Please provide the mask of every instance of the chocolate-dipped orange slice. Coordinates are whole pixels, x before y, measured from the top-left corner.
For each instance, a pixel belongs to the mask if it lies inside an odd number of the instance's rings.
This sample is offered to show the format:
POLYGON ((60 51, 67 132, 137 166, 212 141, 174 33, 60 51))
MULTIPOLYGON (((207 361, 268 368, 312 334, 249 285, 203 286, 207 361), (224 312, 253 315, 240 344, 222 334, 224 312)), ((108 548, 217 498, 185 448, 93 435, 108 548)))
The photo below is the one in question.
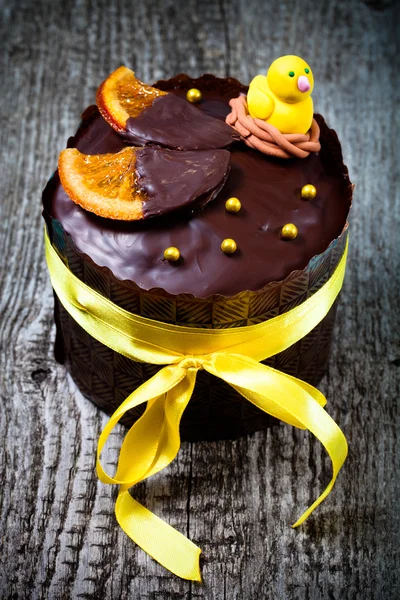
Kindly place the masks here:
POLYGON ((221 149, 183 152, 160 148, 141 148, 127 147, 115 154, 85 155, 75 149, 67 149, 61 152, 58 165, 60 180, 69 197, 83 208, 102 217, 119 220, 133 221, 166 214, 170 212, 188 207, 193 209, 203 207, 216 196, 224 184, 229 171, 230 153, 221 149))
POLYGON ((103 117, 127 142, 137 146, 157 145, 180 150, 199 150, 215 148, 226 148, 241 137, 236 131, 224 122, 208 115, 185 99, 147 85, 138 80, 132 71, 122 65, 108 77, 99 87, 96 98, 98 108, 103 117))

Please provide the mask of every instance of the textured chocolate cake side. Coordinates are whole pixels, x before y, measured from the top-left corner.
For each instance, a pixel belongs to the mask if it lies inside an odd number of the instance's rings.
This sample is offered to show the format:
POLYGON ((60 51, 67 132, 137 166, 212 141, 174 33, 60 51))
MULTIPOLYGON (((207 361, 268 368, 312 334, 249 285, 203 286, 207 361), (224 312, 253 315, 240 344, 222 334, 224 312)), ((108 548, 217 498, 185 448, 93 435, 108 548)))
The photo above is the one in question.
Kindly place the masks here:
MULTIPOLYGON (((285 167, 273 159, 263 157, 264 175, 270 189, 275 186, 277 200, 272 221, 266 221, 264 213, 272 207, 262 205, 256 192, 244 201, 244 220, 224 212, 225 200, 231 196, 243 197, 243 190, 246 186, 246 170, 261 160, 243 144, 232 150, 232 171, 225 186, 216 199, 199 214, 184 214, 142 227, 116 223, 109 224, 72 204, 60 188, 57 173, 44 191, 44 213, 52 242, 72 272, 86 283, 123 308, 151 319, 194 327, 218 328, 237 327, 258 323, 283 313, 300 304, 323 285, 333 272, 343 254, 347 233, 346 219, 351 200, 351 187, 336 134, 327 128, 322 118, 317 117, 321 130, 321 152, 304 160, 294 159, 285 167), (156 239, 163 248, 170 245, 171 231, 177 230, 183 252, 194 238, 200 256, 191 256, 180 266, 166 265, 153 256, 154 271, 147 266, 140 272, 140 262, 148 259, 130 250, 137 242, 144 254, 151 247, 153 254, 160 251, 153 246, 156 239), (269 243, 266 235, 276 239, 276 222, 290 222, 290 214, 303 222, 305 234, 295 243, 281 240, 283 259, 269 243), (245 237, 239 242, 240 254, 235 257, 226 257, 210 248, 215 231, 220 231, 220 237, 240 237, 243 228, 245 237), (320 203, 316 209, 295 196, 304 184, 316 182, 320 203), (206 286, 197 276, 190 277, 191 260, 200 263, 202 278, 206 265, 210 280, 206 286), (257 234, 252 237, 247 213, 258 222, 257 234), (294 187, 294 196, 285 206, 287 185, 294 187), (167 283, 163 288, 154 284, 158 279, 167 283), (262 260, 265 242, 265 267, 262 260), (310 210, 316 211, 316 216, 310 217, 310 210), (299 256, 292 259, 297 247, 299 256)), ((158 366, 133 362, 97 342, 77 325, 56 299, 55 314, 57 328, 56 357, 66 365, 81 391, 103 410, 111 414, 129 394, 157 371, 158 366)), ((200 370, 193 396, 182 418, 181 427, 182 439, 193 440, 231 438, 265 428, 272 419, 257 409, 226 384, 204 371, 200 370)), ((324 373, 328 356, 336 305, 310 334, 284 352, 266 361, 269 365, 316 385, 324 373)), ((246 89, 234 79, 222 80, 209 76, 194 80, 183 75, 157 85, 181 95, 190 87, 199 87, 206 98, 200 108, 219 118, 225 118, 228 100, 246 89)), ((85 152, 90 141, 92 154, 119 150, 125 144, 113 131, 102 130, 100 144, 90 128, 101 127, 97 110, 86 112, 82 126, 69 145, 84 144, 85 152)), ((129 425, 140 415, 143 409, 137 409, 122 421, 129 425)), ((258 176, 257 182, 249 178, 248 189, 259 192, 261 183, 258 176)))

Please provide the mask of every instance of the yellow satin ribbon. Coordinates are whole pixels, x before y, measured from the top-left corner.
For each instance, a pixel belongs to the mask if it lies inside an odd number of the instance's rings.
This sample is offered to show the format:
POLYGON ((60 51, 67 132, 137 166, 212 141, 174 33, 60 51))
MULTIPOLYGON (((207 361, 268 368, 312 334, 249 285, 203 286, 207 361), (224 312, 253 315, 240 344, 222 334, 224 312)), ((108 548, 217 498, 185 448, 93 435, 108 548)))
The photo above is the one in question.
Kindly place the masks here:
POLYGON ((308 334, 327 314, 342 287, 346 265, 347 247, 332 277, 315 293, 300 305, 281 315, 256 325, 220 330, 191 328, 162 323, 133 314, 119 307, 88 286, 71 273, 53 247, 45 232, 46 256, 52 285, 62 305, 78 324, 93 337, 105 345, 135 361, 167 365, 130 395, 113 414, 99 438, 97 460, 97 473, 102 482, 120 485, 115 511, 119 524, 131 539, 166 568, 182 578, 201 581, 199 564, 200 548, 133 499, 128 491, 132 486, 165 468, 177 455, 180 445, 179 425, 181 417, 192 395, 198 370, 203 369, 225 381, 261 410, 293 426, 311 431, 325 447, 332 461, 333 475, 329 485, 292 527, 300 525, 330 492, 347 455, 347 442, 341 430, 323 408, 327 399, 311 385, 259 362, 284 350, 308 334), (147 403, 146 410, 127 433, 121 447, 116 474, 112 477, 106 473, 100 462, 100 455, 111 431, 126 412, 143 403, 147 403))

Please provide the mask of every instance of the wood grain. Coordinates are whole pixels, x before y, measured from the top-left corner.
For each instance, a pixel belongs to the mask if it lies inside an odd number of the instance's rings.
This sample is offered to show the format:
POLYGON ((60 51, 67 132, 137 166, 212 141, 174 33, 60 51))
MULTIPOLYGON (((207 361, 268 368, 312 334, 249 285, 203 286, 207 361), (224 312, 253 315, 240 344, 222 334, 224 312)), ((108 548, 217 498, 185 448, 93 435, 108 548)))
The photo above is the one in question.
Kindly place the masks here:
MULTIPOLYGON (((238 0, 209 2, 70 0, 61 3, 48 0, 2 1, 0 31, 2 197, 0 205, 2 409, 0 422, 1 522, 0 599, 205 599, 209 600, 296 599, 397 599, 400 595, 399 568, 399 461, 398 426, 400 350, 399 341, 399 118, 399 3, 334 0, 330 2, 238 0), (244 82, 267 67, 271 60, 283 53, 298 53, 310 61, 316 74, 315 107, 338 132, 357 192, 351 219, 351 245, 348 272, 338 312, 334 351, 322 387, 329 400, 329 411, 347 435, 351 452, 333 493, 303 527, 295 531, 289 526, 318 493, 330 472, 323 448, 308 434, 279 423, 269 431, 235 441, 184 444, 174 464, 135 490, 136 497, 203 548, 203 586, 176 579, 131 543, 119 529, 112 514, 116 491, 98 482, 94 470, 96 440, 107 418, 82 397, 53 355, 52 293, 44 264, 40 194, 69 135, 74 132, 82 109, 93 101, 97 83, 121 63, 134 68, 138 76, 149 82, 184 71, 196 76, 204 72, 236 76, 244 82)), ((121 427, 114 435, 106 462, 112 469, 123 434, 121 427)))

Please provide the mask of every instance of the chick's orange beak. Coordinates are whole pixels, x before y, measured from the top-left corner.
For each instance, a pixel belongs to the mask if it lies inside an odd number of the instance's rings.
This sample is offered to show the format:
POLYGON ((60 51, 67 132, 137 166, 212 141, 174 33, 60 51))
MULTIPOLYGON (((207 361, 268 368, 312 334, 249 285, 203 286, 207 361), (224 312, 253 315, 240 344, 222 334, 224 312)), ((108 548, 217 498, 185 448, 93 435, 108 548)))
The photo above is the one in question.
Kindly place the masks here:
POLYGON ((310 83, 308 78, 305 76, 303 75, 299 77, 297 82, 298 88, 301 92, 305 92, 309 91, 310 87, 310 83))

